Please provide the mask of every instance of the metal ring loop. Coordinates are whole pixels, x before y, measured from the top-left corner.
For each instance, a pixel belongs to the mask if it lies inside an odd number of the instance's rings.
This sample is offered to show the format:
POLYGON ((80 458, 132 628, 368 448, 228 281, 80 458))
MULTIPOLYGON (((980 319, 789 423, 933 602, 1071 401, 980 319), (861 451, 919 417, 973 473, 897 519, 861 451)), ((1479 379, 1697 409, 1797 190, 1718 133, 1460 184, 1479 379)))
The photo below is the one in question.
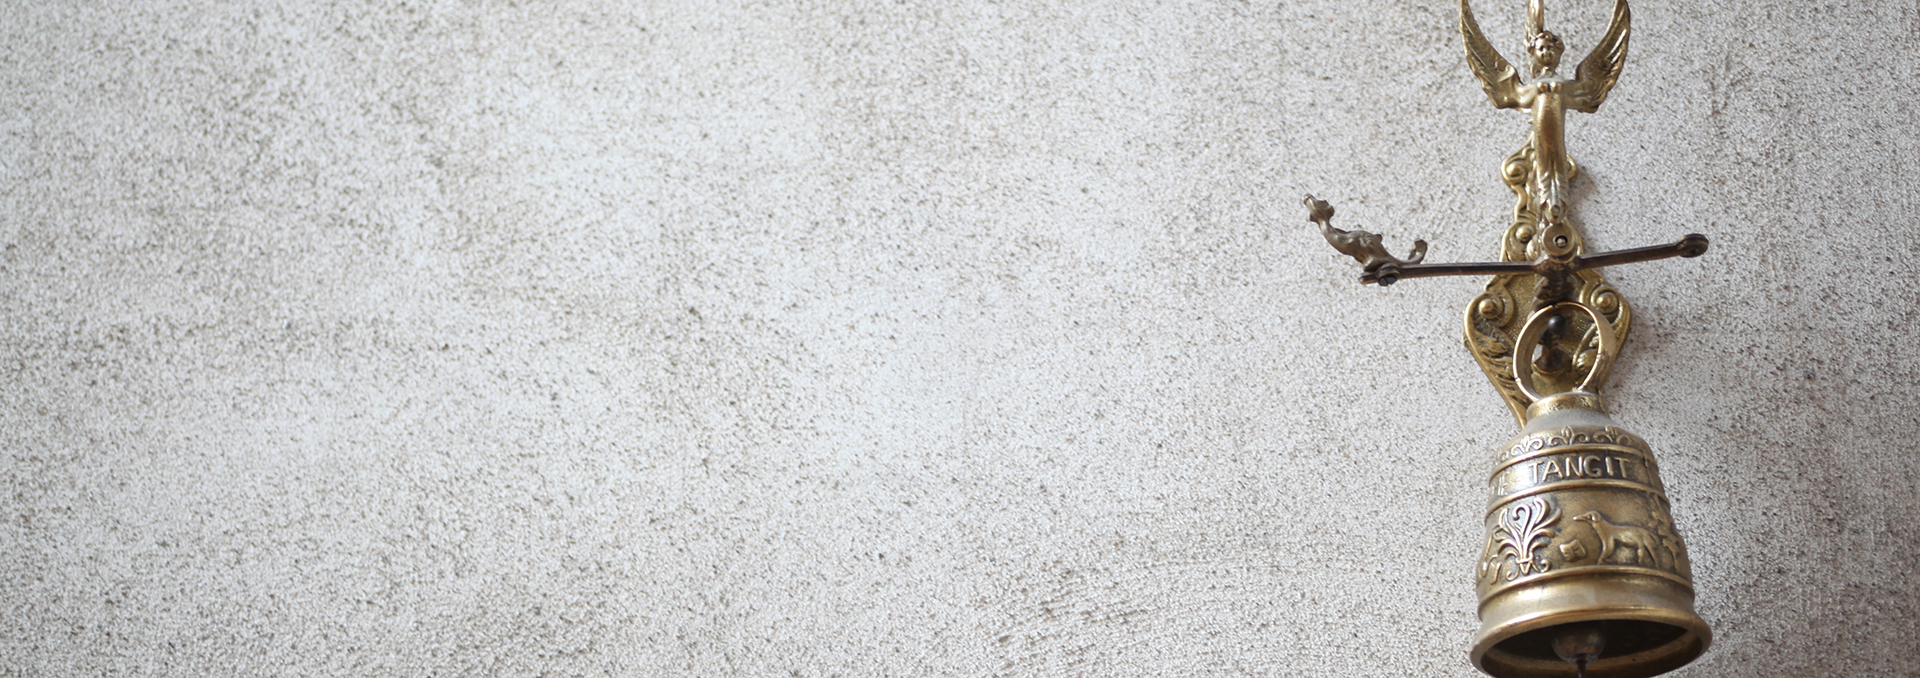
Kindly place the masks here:
POLYGON ((1593 394, 1605 382, 1619 349, 1618 337, 1605 317, 1595 309, 1583 303, 1572 301, 1563 301, 1535 311, 1524 324, 1517 339, 1513 356, 1513 368, 1516 385, 1529 402, 1540 400, 1542 396, 1536 390, 1533 382, 1532 355, 1547 326, 1546 320, 1567 311, 1579 310, 1591 317, 1600 342, 1593 365, 1587 376, 1574 390, 1593 394))

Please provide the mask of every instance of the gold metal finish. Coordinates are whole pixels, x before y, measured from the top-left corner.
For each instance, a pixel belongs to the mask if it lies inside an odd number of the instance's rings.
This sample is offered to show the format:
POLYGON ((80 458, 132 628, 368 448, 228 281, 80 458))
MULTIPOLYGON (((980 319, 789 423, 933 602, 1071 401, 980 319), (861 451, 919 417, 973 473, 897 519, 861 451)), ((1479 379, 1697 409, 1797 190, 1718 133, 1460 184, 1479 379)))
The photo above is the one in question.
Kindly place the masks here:
POLYGON ((1579 391, 1550 395, 1530 405, 1529 424, 1501 452, 1488 482, 1487 537, 1478 570, 1479 613, 1483 625, 1469 654, 1476 667, 1498 678, 1576 677, 1577 667, 1556 654, 1553 642, 1566 631, 1596 627, 1606 642, 1584 668, 1591 677, 1653 676, 1686 664, 1705 652, 1712 632, 1693 610, 1694 594, 1687 552, 1670 515, 1670 507, 1652 452, 1642 439, 1619 428, 1608 416, 1603 396, 1579 391))
POLYGON ((1532 0, 1529 13, 1530 35, 1526 48, 1531 58, 1531 79, 1523 82, 1515 70, 1485 38, 1474 19, 1467 0, 1460 0, 1460 30, 1466 50, 1468 63, 1496 108, 1516 108, 1530 111, 1533 129, 1528 146, 1532 151, 1528 187, 1536 213, 1543 216, 1545 248, 1569 250, 1575 243, 1558 239, 1555 229, 1565 227, 1566 193, 1576 167, 1567 155, 1564 139, 1564 119, 1566 109, 1595 113, 1619 78, 1624 65, 1629 36, 1630 14, 1626 0, 1617 0, 1608 31, 1594 51, 1578 66, 1572 79, 1557 74, 1563 47, 1560 38, 1544 28, 1544 9, 1542 0, 1532 0))
MULTIPOLYGON (((1559 38, 1545 29, 1543 0, 1532 0, 1529 9, 1529 78, 1524 79, 1484 37, 1466 0, 1461 0, 1460 31, 1471 68, 1496 108, 1526 109, 1532 122, 1529 141, 1503 163, 1501 177, 1517 197, 1514 215, 1503 236, 1499 263, 1425 264, 1426 243, 1418 240, 1406 261, 1387 253, 1378 234, 1360 230, 1348 231, 1332 227, 1333 206, 1308 195, 1309 220, 1318 224, 1331 246, 1362 264, 1361 282, 1388 285, 1403 279, 1449 275, 1494 275, 1465 313, 1464 342, 1518 421, 1525 424, 1527 401, 1512 378, 1519 326, 1537 309, 1565 301, 1577 301, 1599 311, 1622 344, 1631 328, 1631 308, 1595 269, 1607 266, 1676 256, 1695 257, 1706 251, 1708 240, 1694 233, 1673 244, 1589 255, 1569 217, 1568 188, 1579 169, 1565 150, 1565 111, 1597 112, 1623 71, 1632 15, 1625 0, 1616 0, 1609 31, 1569 79, 1558 74, 1562 45, 1559 38)), ((1575 377, 1596 361, 1599 334, 1591 317, 1572 317, 1543 332, 1540 355, 1533 357, 1539 380, 1549 392, 1573 389, 1575 377)))
POLYGON ((1569 186, 1579 169, 1567 152, 1564 136, 1566 111, 1597 112, 1623 71, 1632 18, 1626 0, 1615 0, 1610 28, 1570 78, 1558 74, 1563 45, 1545 26, 1544 0, 1529 1, 1526 77, 1486 41, 1466 0, 1460 0, 1459 26, 1468 64, 1495 107, 1526 110, 1532 123, 1528 142, 1503 163, 1501 177, 1518 198, 1496 262, 1427 264, 1425 241, 1417 241, 1406 260, 1390 255, 1377 233, 1333 228, 1334 207, 1309 195, 1304 201, 1327 243, 1362 264, 1361 282, 1387 286, 1403 279, 1455 275, 1493 276, 1465 311, 1464 342, 1524 429, 1501 453, 1488 480, 1487 536, 1476 575, 1482 626, 1469 656, 1476 667, 1500 678, 1634 678, 1657 675, 1689 663, 1708 648, 1712 632, 1694 611, 1691 568, 1648 444, 1612 423, 1601 391, 1632 323, 1630 307, 1597 271, 1606 266, 1704 254, 1708 239, 1695 233, 1670 244, 1591 254, 1569 218, 1569 186))
MULTIPOLYGON (((1590 318, 1596 335, 1594 357, 1587 369, 1587 375, 1572 391, 1586 393, 1597 393, 1610 373, 1613 360, 1619 350, 1618 336, 1601 314, 1590 306, 1576 302, 1561 302, 1537 311, 1531 315, 1523 326, 1515 350, 1517 354, 1528 355, 1533 353, 1543 335, 1552 325, 1552 319, 1560 317, 1563 312, 1580 311, 1590 318)), ((1538 401, 1541 397, 1534 385, 1533 371, 1522 364, 1515 369, 1514 376, 1516 387, 1530 401, 1538 401)))
MULTIPOLYGON (((1332 227, 1330 223, 1335 211, 1331 205, 1308 194, 1303 202, 1309 207, 1310 220, 1320 225, 1323 237, 1338 251, 1353 258, 1361 264, 1366 274, 1375 274, 1384 267, 1390 270, 1420 263, 1424 258, 1427 246, 1424 240, 1417 240, 1407 259, 1403 260, 1394 257, 1385 249, 1380 236, 1366 231, 1348 231, 1332 227)), ((1390 285, 1398 277, 1390 277, 1381 285, 1390 285)))
MULTIPOLYGON (((1566 195, 1578 168, 1567 152, 1563 135, 1566 109, 1596 113, 1623 71, 1630 32, 1630 11, 1625 0, 1617 0, 1607 33, 1569 79, 1557 74, 1563 42, 1545 27, 1544 2, 1533 0, 1529 6, 1527 51, 1531 57, 1532 82, 1525 82, 1480 31, 1467 0, 1460 0, 1460 30, 1469 66, 1496 108, 1526 108, 1532 117, 1532 130, 1528 143, 1503 162, 1502 178, 1518 198, 1514 217, 1501 246, 1502 261, 1529 261, 1558 252, 1584 253, 1584 240, 1568 221, 1566 195)), ((1517 308, 1542 285, 1538 278, 1503 274, 1492 279, 1465 315, 1464 340, 1480 366, 1520 422, 1524 425, 1526 401, 1508 375, 1513 374, 1513 338, 1528 309, 1517 308)), ((1568 375, 1594 360, 1595 328, 1578 318, 1549 341, 1538 366, 1550 388, 1566 391, 1568 375)), ((1619 340, 1624 342, 1631 327, 1631 312, 1625 301, 1597 271, 1586 270, 1567 283, 1573 293, 1557 295, 1578 300, 1603 311, 1619 340)))

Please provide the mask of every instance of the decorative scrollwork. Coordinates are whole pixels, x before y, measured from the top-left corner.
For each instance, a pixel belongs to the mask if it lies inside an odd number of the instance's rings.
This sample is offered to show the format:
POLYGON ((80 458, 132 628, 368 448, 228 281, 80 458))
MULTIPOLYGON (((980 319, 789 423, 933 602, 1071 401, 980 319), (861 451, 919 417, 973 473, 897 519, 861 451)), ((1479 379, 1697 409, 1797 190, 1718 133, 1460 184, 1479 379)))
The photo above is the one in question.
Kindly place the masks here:
POLYGON ((1601 444, 1621 446, 1638 451, 1650 459, 1652 453, 1645 441, 1629 432, 1613 426, 1596 428, 1583 426, 1578 428, 1566 427, 1538 431, 1517 439, 1497 458, 1502 461, 1550 448, 1572 445, 1601 444))
MULTIPOLYGON (((1518 332, 1532 308, 1538 276, 1530 273, 1494 276, 1466 311, 1464 343, 1521 425, 1530 400, 1521 393, 1513 377, 1513 349, 1518 332)), ((1542 254, 1537 242, 1541 227, 1534 197, 1530 191, 1535 153, 1531 140, 1502 162, 1502 181, 1516 196, 1513 216, 1500 245, 1501 261, 1536 261, 1542 254)), ((1537 374, 1543 393, 1570 389, 1595 359, 1589 345, 1598 338, 1590 321, 1575 316, 1570 330, 1556 340, 1541 342, 1549 350, 1558 350, 1571 357, 1570 368, 1537 374)), ((1615 335, 1624 343, 1631 323, 1631 311, 1624 299, 1595 268, 1577 271, 1573 298, 1596 309, 1611 321, 1615 335)), ((1587 250, 1577 230, 1568 229, 1575 252, 1587 250)), ((1569 158, 1566 177, 1570 182, 1578 173, 1578 166, 1569 158)))

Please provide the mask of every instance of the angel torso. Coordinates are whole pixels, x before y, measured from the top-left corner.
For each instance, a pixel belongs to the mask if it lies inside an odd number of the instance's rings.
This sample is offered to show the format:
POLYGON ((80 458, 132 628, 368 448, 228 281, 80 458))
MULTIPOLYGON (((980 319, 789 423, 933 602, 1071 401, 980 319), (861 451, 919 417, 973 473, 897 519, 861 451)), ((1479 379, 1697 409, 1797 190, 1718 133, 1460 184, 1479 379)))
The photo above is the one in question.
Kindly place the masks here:
POLYGON ((1532 199, 1542 222, 1555 220, 1564 214, 1563 192, 1575 169, 1564 144, 1564 120, 1567 109, 1595 113, 1620 75, 1627 47, 1630 17, 1626 0, 1616 0, 1610 27, 1594 50, 1578 65, 1573 78, 1561 77, 1553 68, 1559 63, 1560 41, 1542 26, 1544 11, 1536 0, 1530 17, 1531 25, 1530 45, 1538 47, 1532 65, 1539 77, 1523 82, 1519 72, 1486 40, 1473 16, 1467 0, 1460 0, 1460 27, 1469 65, 1496 108, 1527 109, 1531 115, 1532 174, 1528 181, 1532 199))
POLYGON ((1565 107, 1563 88, 1567 81, 1549 74, 1547 78, 1535 81, 1518 89, 1520 106, 1530 110, 1532 120, 1530 141, 1534 151, 1533 175, 1530 187, 1535 198, 1552 210, 1552 206, 1560 206, 1562 194, 1574 171, 1574 166, 1566 150, 1564 133, 1565 107))

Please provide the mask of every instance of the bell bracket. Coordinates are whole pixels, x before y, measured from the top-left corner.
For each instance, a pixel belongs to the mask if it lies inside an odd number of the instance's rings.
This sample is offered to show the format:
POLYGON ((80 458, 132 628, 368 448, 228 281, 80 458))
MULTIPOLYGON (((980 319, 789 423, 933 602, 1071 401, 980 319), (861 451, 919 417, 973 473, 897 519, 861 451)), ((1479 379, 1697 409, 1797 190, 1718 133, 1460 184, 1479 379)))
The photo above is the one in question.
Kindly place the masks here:
POLYGON ((1630 10, 1625 0, 1616 0, 1608 31, 1569 77, 1561 74, 1562 41, 1545 28, 1542 0, 1530 0, 1526 77, 1493 48, 1481 31, 1466 0, 1461 0, 1459 29, 1470 68, 1495 108, 1528 111, 1532 124, 1528 142, 1503 162, 1500 176, 1517 197, 1514 216, 1505 233, 1498 262, 1425 264, 1426 243, 1418 240, 1406 260, 1392 256, 1374 232, 1333 228, 1333 206, 1309 195, 1304 202, 1330 245, 1362 264, 1361 282, 1387 286, 1404 279, 1458 275, 1492 275, 1491 281, 1465 312, 1464 342, 1519 422, 1526 424, 1528 398, 1513 377, 1516 360, 1529 360, 1543 392, 1558 392, 1572 389, 1596 365, 1602 348, 1595 324, 1605 322, 1619 343, 1626 340, 1632 315, 1626 303, 1598 272, 1603 267, 1675 257, 1695 257, 1707 251, 1708 240, 1696 233, 1669 244, 1590 254, 1570 220, 1568 195, 1579 168, 1567 152, 1564 136, 1566 110, 1596 113, 1623 71, 1630 31, 1630 10), (1535 355, 1516 356, 1517 334, 1535 311, 1571 301, 1597 312, 1559 315, 1544 320, 1535 355))
POLYGON ((1600 276, 1604 267, 1705 254, 1709 240, 1697 233, 1660 245, 1590 254, 1570 218, 1570 189, 1579 169, 1565 149, 1566 111, 1597 112, 1621 73, 1627 51, 1630 17, 1627 0, 1616 0, 1608 31, 1568 78, 1560 73, 1563 42, 1545 27, 1545 0, 1529 0, 1525 78, 1482 35, 1467 0, 1460 0, 1460 31, 1469 66, 1495 108, 1527 111, 1532 135, 1501 166, 1502 179, 1518 198, 1496 262, 1426 263, 1427 243, 1418 240, 1404 260, 1388 252, 1379 233, 1333 228, 1334 207, 1309 195, 1304 202, 1328 244, 1361 264, 1360 282, 1388 286, 1405 279, 1462 275, 1490 275, 1485 289, 1465 310, 1464 342, 1523 428, 1502 454, 1488 481, 1487 531, 1477 576, 1481 628, 1469 656, 1476 667, 1496 678, 1586 678, 1647 678, 1687 664, 1708 649, 1712 631, 1695 611, 1691 569, 1649 446, 1611 422, 1601 390, 1620 351, 1633 317, 1623 298, 1600 276))

